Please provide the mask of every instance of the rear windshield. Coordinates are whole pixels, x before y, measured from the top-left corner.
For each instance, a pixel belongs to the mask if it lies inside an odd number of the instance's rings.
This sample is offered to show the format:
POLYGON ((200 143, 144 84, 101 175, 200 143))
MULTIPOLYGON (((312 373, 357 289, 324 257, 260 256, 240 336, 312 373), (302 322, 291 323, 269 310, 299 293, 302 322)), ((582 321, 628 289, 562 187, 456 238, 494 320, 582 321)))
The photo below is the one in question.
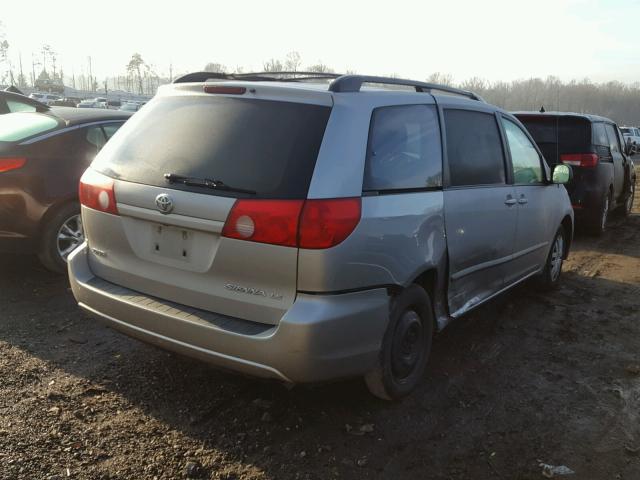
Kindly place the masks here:
POLYGON ((47 131, 55 129, 58 125, 58 120, 50 116, 36 113, 24 112, 17 112, 3 115, 0 115, 0 142, 16 142, 47 131))
POLYGON ((542 151, 549 164, 558 164, 558 155, 565 153, 585 153, 590 151, 591 141, 591 123, 585 118, 565 116, 535 116, 517 115, 518 119, 524 124, 542 151))
MULTIPOLYGON (((122 180, 159 186, 168 186, 163 174, 170 173, 184 176, 221 181, 232 187, 256 192, 256 197, 269 198, 306 198, 311 178, 330 112, 330 107, 287 102, 221 97, 184 96, 156 99, 129 120, 95 160, 93 167, 105 174, 122 180)), ((221 195, 238 196, 239 194, 174 183, 171 188, 221 195)))

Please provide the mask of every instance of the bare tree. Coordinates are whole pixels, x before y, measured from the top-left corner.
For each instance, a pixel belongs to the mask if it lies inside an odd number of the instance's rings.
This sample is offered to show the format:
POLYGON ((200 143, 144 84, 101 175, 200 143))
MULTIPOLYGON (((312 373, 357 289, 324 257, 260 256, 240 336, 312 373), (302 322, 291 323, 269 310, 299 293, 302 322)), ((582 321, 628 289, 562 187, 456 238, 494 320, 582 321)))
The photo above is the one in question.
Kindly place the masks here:
POLYGON ((327 73, 334 73, 334 70, 325 64, 321 62, 318 62, 317 64, 307 67, 308 72, 327 73))
POLYGON ((143 78, 142 71, 146 66, 146 64, 139 53, 134 53, 131 58, 127 66, 127 71, 129 75, 136 78, 138 82, 139 90, 139 94, 143 94, 144 89, 143 86, 143 78))
POLYGON ((453 78, 450 74, 446 74, 439 72, 434 72, 427 78, 427 82, 431 83, 435 83, 443 85, 450 85, 448 86, 454 85, 453 78))
POLYGON ((284 71, 283 63, 279 60, 272 58, 263 64, 263 70, 266 72, 277 72, 284 71))
POLYGON ((2 22, 0 22, 0 66, 4 64, 6 68, 0 68, 0 83, 5 83, 9 79, 10 83, 13 83, 13 75, 10 61, 8 56, 9 46, 4 30, 4 26, 2 22))
POLYGON ((205 65, 204 70, 205 72, 220 73, 226 73, 227 69, 225 66, 219 63, 214 63, 210 62, 205 65))
POLYGON ((299 67, 301 66, 302 62, 300 54, 296 51, 292 51, 287 54, 284 65, 285 70, 294 72, 298 71, 299 67))

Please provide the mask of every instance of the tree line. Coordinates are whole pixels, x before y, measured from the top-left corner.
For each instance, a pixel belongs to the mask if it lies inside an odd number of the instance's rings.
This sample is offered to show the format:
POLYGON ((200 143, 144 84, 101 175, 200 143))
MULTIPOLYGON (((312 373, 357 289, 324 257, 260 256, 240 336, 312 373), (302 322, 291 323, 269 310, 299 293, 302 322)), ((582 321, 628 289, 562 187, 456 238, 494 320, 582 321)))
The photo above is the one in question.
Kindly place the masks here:
MULTIPOLYGON (((488 102, 510 111, 525 110, 567 111, 601 115, 612 119, 621 125, 640 125, 640 82, 629 84, 616 81, 597 83, 588 79, 563 81, 556 77, 522 79, 508 82, 502 81, 492 82, 479 77, 473 77, 456 83, 450 75, 436 72, 423 80, 470 90, 481 96, 488 102)), ((32 64, 23 70, 21 57, 18 65, 10 61, 9 45, 0 22, 0 84, 15 84, 20 87, 31 86, 35 88, 44 81, 51 81, 87 90, 122 90, 142 94, 153 95, 159 86, 169 83, 184 72, 174 74, 172 65, 164 74, 157 73, 157 69, 143 59, 141 54, 135 52, 127 63, 123 65, 124 74, 107 77, 100 83, 91 72, 91 57, 89 57, 89 74, 65 76, 61 66, 56 63, 57 54, 51 46, 45 44, 37 57, 32 56, 32 64)), ((283 58, 271 58, 264 62, 261 69, 266 72, 287 71, 293 72, 302 71, 333 73, 334 69, 321 61, 305 65, 299 53, 293 50, 283 58)), ((203 70, 218 73, 242 73, 244 69, 240 67, 229 68, 221 63, 209 62, 204 65, 203 70)), ((349 70, 342 73, 372 73, 349 70)), ((388 76, 397 77, 401 75, 393 74, 388 76)))

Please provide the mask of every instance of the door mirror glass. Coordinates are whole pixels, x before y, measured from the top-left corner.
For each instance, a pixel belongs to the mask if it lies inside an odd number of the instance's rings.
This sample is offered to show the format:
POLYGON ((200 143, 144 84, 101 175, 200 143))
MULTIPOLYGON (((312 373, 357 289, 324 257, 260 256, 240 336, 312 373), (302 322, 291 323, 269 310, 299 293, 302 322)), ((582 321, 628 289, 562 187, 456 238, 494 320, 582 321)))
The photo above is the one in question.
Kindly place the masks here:
POLYGON ((570 166, 565 164, 556 164, 553 170, 552 177, 552 182, 556 184, 567 184, 571 180, 572 176, 572 170, 570 166))

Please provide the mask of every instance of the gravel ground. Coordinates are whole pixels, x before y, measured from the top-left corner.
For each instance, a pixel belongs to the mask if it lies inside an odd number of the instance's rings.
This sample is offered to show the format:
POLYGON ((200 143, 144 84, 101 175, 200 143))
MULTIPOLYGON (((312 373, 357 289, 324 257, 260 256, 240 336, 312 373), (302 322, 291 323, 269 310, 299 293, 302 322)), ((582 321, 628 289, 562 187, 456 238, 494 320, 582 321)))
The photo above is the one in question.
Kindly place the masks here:
POLYGON ((370 396, 360 380, 288 390, 279 385, 218 372, 206 365, 150 347, 105 328, 78 311, 65 278, 47 273, 32 257, 0 257, 0 479, 161 479, 180 478, 231 479, 423 478, 436 479, 544 479, 542 463, 571 468, 574 479, 640 479, 640 214, 624 222, 617 219, 602 239, 579 236, 566 266, 562 288, 550 294, 535 293, 528 284, 521 286, 451 325, 438 338, 423 386, 401 403, 385 403, 370 396))

